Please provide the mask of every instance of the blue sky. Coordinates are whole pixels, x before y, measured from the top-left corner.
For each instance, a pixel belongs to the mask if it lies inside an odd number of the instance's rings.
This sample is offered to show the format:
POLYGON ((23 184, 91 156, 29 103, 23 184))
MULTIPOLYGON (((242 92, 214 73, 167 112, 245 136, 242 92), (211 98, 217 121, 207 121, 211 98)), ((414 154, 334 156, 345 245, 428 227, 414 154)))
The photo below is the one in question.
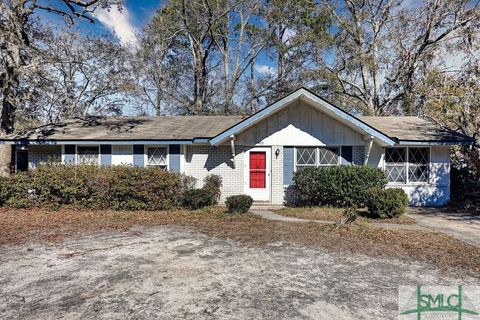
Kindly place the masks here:
MULTIPOLYGON (((162 0, 125 0, 123 8, 120 12, 117 7, 113 7, 108 10, 101 9, 96 11, 94 15, 96 21, 93 24, 84 19, 76 21, 74 28, 87 35, 107 35, 112 36, 123 45, 135 44, 135 34, 139 32, 150 20, 157 10, 161 6, 162 0)), ((275 63, 268 58, 266 54, 262 54, 256 61, 255 69, 257 74, 266 75, 275 73, 275 63)), ((63 19, 57 15, 41 12, 40 15, 42 19, 53 22, 59 26, 64 27, 63 19)))

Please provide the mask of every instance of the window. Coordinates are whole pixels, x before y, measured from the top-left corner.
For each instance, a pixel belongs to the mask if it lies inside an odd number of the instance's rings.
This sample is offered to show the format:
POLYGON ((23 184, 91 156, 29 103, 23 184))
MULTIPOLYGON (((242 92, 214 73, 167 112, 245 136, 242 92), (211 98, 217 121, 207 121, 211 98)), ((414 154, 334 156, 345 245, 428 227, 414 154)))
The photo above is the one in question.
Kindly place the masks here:
POLYGON ((296 167, 298 171, 307 167, 319 167, 330 166, 339 164, 339 148, 330 148, 322 147, 324 148, 306 147, 302 148, 296 148, 296 167))
POLYGON ((112 156, 112 160, 111 161, 112 165, 133 165, 133 146, 131 145, 113 145, 111 151, 112 156))
POLYGON ((411 182, 428 182, 429 176, 429 148, 402 147, 404 148, 387 148, 385 152, 385 169, 387 174, 388 182, 405 184, 411 182))
POLYGON ((406 173, 407 161, 406 148, 387 148, 385 154, 386 169, 387 177, 389 182, 402 183, 406 183, 406 173))
POLYGON ((80 164, 97 165, 99 164, 99 147, 97 146, 78 146, 77 149, 78 159, 78 163, 80 164))
POLYGON ((316 148, 297 148, 297 170, 300 170, 307 167, 315 167, 317 163, 316 150, 316 148))
POLYGON ((163 169, 167 169, 167 156, 168 152, 167 151, 167 147, 148 147, 147 150, 147 165, 150 166, 155 166, 159 167, 163 169))
POLYGON ((429 148, 409 148, 409 182, 427 182, 429 177, 429 148))

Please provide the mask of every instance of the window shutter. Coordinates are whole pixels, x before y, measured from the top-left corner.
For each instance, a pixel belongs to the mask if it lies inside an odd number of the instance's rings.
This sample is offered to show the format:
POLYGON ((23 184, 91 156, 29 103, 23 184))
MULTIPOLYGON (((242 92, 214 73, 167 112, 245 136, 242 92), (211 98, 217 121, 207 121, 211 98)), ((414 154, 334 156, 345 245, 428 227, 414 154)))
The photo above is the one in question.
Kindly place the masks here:
POLYGON ((180 145, 170 145, 169 148, 169 167, 170 171, 179 172, 180 172, 180 145))
POLYGON ((110 145, 100 145, 100 161, 101 165, 105 165, 108 166, 112 164, 112 146, 110 145))
POLYGON ((344 165, 348 165, 352 164, 353 160, 353 151, 352 146, 342 146, 341 149, 341 164, 344 165))
POLYGON ((134 166, 139 167, 144 167, 144 145, 134 145, 133 148, 133 160, 134 166))
POLYGON ((76 164, 76 146, 74 145, 65 145, 64 148, 64 163, 67 164, 76 164))
POLYGON ((294 166, 294 148, 292 147, 284 147, 283 150, 283 185, 288 186, 293 184, 294 166))
POLYGON ((361 145, 363 146, 354 146, 353 149, 353 157, 352 155, 353 163, 356 165, 364 165, 365 155, 365 146, 361 145))

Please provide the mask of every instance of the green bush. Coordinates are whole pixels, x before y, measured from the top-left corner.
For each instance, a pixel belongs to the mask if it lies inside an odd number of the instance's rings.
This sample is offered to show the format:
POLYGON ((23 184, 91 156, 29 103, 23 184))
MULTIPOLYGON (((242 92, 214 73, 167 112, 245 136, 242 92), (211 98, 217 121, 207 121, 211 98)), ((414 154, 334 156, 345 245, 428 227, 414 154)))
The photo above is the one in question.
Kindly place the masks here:
POLYGON ((364 207, 366 202, 366 191, 373 187, 384 188, 387 182, 386 174, 380 169, 363 166, 336 166, 325 168, 307 168, 296 172, 294 176, 294 188, 299 200, 300 204, 310 206, 329 205, 339 207, 348 207, 353 206, 360 207, 364 207))
POLYGON ((219 200, 221 195, 222 179, 220 176, 211 174, 204 178, 204 182, 203 189, 208 191, 212 193, 214 196, 215 203, 213 204, 217 204, 219 200))
POLYGON ((246 195, 235 195, 227 197, 225 204, 229 213, 247 213, 250 208, 253 202, 253 200, 250 196, 246 195))
POLYGON ((206 207, 215 204, 215 195, 211 192, 207 190, 203 189, 192 189, 185 191, 182 197, 182 207, 190 210, 194 210, 206 207))
POLYGON ((12 197, 7 200, 6 205, 11 208, 18 209, 28 208, 31 207, 31 202, 26 198, 16 197, 12 197))
POLYGON ((377 218, 384 219, 397 217, 404 213, 406 208, 408 204, 408 197, 403 189, 398 188, 386 189, 372 188, 367 191, 367 198, 366 205, 368 209, 368 216, 372 218, 377 218))
POLYGON ((194 178, 177 173, 169 172, 156 168, 139 168, 127 166, 114 166, 106 167, 82 165, 76 166, 56 164, 39 165, 36 170, 14 174, 11 177, 0 179, 0 203, 18 207, 18 202, 25 206, 40 206, 57 208, 63 206, 67 206, 100 209, 129 210, 163 210, 179 206, 182 194, 196 183, 194 178))

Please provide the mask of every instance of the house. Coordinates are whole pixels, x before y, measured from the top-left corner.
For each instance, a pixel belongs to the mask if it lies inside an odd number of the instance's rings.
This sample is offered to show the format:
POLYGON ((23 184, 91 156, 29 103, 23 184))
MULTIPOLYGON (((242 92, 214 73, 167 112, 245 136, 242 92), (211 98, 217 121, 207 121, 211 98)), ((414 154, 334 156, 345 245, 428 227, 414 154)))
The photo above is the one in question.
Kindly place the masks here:
POLYGON ((388 187, 400 187, 406 191, 412 205, 438 206, 447 203, 450 197, 450 146, 455 145, 466 145, 474 143, 472 138, 446 130, 429 121, 416 117, 365 117, 355 116, 346 112, 307 90, 302 88, 292 93, 262 110, 246 118, 239 116, 124 117, 72 119, 60 124, 43 126, 24 133, 8 136, 0 142, 13 145, 16 170, 32 169, 41 162, 53 159, 68 164, 86 163, 104 165, 119 165, 150 166, 184 173, 197 178, 200 187, 204 177, 210 174, 220 175, 223 179, 222 198, 236 194, 249 194, 256 201, 277 204, 293 201, 289 193, 295 171, 307 167, 319 166, 324 167, 339 165, 367 165, 385 170, 389 179, 388 187))

